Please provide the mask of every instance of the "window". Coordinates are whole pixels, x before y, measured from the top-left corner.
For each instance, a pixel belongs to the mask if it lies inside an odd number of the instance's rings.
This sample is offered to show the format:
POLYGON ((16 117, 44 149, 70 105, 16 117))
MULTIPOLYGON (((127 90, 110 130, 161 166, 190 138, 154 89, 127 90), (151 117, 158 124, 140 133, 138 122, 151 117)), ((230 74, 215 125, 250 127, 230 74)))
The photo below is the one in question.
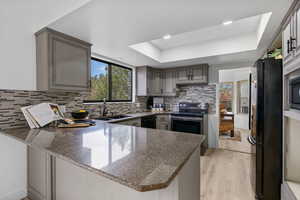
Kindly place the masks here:
POLYGON ((91 91, 90 95, 86 101, 86 103, 97 102, 101 102, 105 97, 108 102, 128 102, 132 101, 132 69, 115 64, 104 61, 94 58, 92 58, 91 63, 91 91))

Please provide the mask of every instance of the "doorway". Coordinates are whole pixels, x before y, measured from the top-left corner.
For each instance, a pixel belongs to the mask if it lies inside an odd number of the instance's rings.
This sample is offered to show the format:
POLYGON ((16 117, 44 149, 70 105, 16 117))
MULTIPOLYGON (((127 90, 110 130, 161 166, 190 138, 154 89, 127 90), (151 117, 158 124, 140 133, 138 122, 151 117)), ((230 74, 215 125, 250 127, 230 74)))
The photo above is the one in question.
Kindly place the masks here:
POLYGON ((220 70, 219 73, 218 105, 219 125, 219 148, 229 150, 247 153, 251 153, 251 146, 248 142, 247 139, 250 133, 249 126, 249 98, 250 100, 249 86, 250 68, 240 68, 236 69, 220 70))

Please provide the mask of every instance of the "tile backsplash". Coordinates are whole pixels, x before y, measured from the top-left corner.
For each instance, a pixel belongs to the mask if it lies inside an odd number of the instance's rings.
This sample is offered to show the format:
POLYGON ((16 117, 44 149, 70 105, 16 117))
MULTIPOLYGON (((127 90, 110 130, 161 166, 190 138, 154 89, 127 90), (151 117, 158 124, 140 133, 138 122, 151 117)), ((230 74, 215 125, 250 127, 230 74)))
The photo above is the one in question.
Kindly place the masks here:
POLYGON ((216 85, 212 84, 214 85, 196 85, 182 86, 178 87, 177 97, 166 97, 165 99, 165 103, 170 105, 171 108, 175 107, 174 106, 180 102, 195 102, 208 103, 209 105, 209 113, 212 113, 210 114, 216 113, 216 85))
MULTIPOLYGON (((90 111, 91 115, 96 116, 100 113, 100 104, 84 104, 83 101, 89 94, 85 92, 52 92, 36 91, 14 90, 0 90, 0 130, 21 127, 28 127, 27 123, 20 108, 24 106, 33 105, 44 102, 50 102, 66 106, 67 115, 74 110, 85 109, 90 111)), ((165 103, 169 104, 170 108, 182 101, 193 102, 200 102, 209 103, 210 107, 210 113, 216 113, 216 85, 196 85, 194 86, 180 86, 178 92, 178 97, 165 97, 165 103)), ((108 111, 117 114, 122 114, 138 112, 142 112, 146 110, 146 105, 147 97, 137 97, 135 103, 107 103, 108 111)))
MULTIPOLYGON (((67 114, 74 110, 82 109, 86 109, 90 111, 93 116, 100 114, 100 108, 99 104, 87 105, 89 104, 83 104, 83 101, 89 93, 79 92, 53 92, 35 91, 13 90, 0 90, 0 130, 21 127, 27 127, 27 123, 20 108, 24 106, 33 105, 44 102, 50 102, 66 106, 66 110, 67 114)), ((143 98, 138 98, 142 101, 138 103, 107 103, 108 110, 116 114, 124 114, 132 112, 140 112, 144 111, 145 106, 143 98)))

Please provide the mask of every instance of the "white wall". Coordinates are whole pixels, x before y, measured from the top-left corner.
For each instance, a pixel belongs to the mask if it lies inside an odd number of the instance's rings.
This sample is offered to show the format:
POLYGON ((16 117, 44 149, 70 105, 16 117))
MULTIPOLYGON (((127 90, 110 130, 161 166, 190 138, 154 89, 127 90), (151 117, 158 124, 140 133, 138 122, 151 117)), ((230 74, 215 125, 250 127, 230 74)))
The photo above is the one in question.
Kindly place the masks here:
POLYGON ((0 200, 19 200, 27 196, 27 170, 26 166, 27 161, 26 154, 26 145, 19 142, 14 139, 8 137, 0 134, 0 156, 1 160, 0 165, 0 200))
POLYGON ((0 89, 9 89, 32 90, 36 89, 36 70, 35 47, 35 40, 34 33, 59 18, 88 2, 90 0, 66 0, 62 1, 58 0, 45 0, 41 1, 31 0, 22 1, 10 0, 0 1, 0 25, 1 23, 0 40, 0 89))
POLYGON ((237 97, 238 91, 237 81, 247 80, 249 81, 250 68, 239 68, 241 69, 237 69, 221 70, 219 72, 219 82, 234 82, 234 92, 233 111, 235 115, 235 125, 234 123, 235 128, 249 129, 249 115, 247 114, 242 114, 237 112, 237 108, 238 96, 237 97))
MULTIPOLYGON (((57 19, 74 10, 91 0, 45 0, 41 1, 33 0, 20 1, 14 0, 4 0, 0 2, 0 22, 1 26, 0 35, 0 89, 36 90, 36 70, 35 47, 35 40, 34 33, 57 19)), ((0 200, 19 200, 26 196, 27 187, 26 184, 27 168, 26 170, 27 163, 26 146, 17 142, 14 140, 0 135, 0 200)))

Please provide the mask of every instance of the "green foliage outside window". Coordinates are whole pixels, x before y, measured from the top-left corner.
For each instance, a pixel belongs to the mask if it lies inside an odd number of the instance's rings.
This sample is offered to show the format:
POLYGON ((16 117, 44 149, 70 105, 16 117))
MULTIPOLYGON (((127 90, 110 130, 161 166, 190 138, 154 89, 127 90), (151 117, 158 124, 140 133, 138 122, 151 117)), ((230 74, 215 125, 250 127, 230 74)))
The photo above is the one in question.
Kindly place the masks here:
POLYGON ((91 92, 89 98, 88 96, 88 101, 102 101, 105 97, 107 101, 131 101, 132 97, 132 70, 128 68, 123 67, 93 59, 92 58, 91 73, 91 92))

